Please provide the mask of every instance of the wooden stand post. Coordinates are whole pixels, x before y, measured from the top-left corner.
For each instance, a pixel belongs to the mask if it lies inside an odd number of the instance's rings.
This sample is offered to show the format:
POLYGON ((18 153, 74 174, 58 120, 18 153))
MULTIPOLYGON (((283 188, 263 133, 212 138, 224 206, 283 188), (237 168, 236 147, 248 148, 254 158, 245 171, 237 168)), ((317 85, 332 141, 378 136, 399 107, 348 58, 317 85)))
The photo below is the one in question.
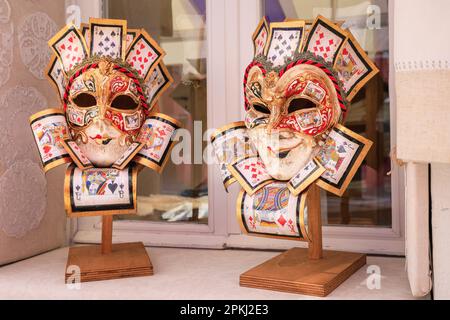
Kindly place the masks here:
POLYGON ((315 183, 309 188, 307 197, 308 219, 308 228, 310 235, 311 240, 310 240, 308 248, 308 255, 309 259, 316 260, 323 258, 322 243, 322 230, 321 213, 320 192, 319 188, 315 183))
POLYGON ((112 230, 113 216, 109 215, 110 216, 103 216, 102 221, 102 245, 101 243, 102 249, 102 254, 110 254, 112 251, 112 230))
POLYGON ((308 224, 308 228, 310 239, 308 249, 298 248, 293 248, 241 274, 240 281, 240 286, 318 296, 326 296, 329 294, 366 263, 366 257, 364 254, 332 251, 322 251, 322 232, 320 198, 320 189, 314 184, 309 187, 307 196, 308 224))
POLYGON ((81 272, 80 277, 82 282, 90 281, 105 280, 128 277, 145 276, 153 275, 153 268, 150 259, 142 242, 130 243, 112 244, 113 220, 113 215, 102 216, 102 241, 101 245, 73 247, 69 248, 69 252, 66 271, 66 283, 74 273, 68 273, 67 271, 74 270, 68 266, 78 266, 81 272))

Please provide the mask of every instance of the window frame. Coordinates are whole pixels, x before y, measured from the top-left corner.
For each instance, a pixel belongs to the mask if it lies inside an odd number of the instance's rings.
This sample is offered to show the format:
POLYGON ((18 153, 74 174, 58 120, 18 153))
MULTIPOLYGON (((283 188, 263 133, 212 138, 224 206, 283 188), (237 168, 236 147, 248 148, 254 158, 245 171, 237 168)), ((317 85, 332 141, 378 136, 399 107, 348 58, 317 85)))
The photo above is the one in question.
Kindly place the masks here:
MULTIPOLYGON (((208 50, 207 57, 207 110, 208 128, 218 128, 229 122, 238 121, 244 118, 242 83, 243 72, 254 54, 250 37, 262 16, 262 0, 206 0, 206 17, 208 50)), ((229 194, 224 191, 217 165, 208 165, 208 197, 209 211, 208 224, 178 223, 138 221, 114 221, 113 240, 118 242, 141 241, 146 245, 159 246, 218 248, 232 247, 266 249, 285 249, 295 246, 306 247, 308 243, 254 237, 241 234, 235 215, 235 203, 239 187, 233 185, 229 194)), ((342 226, 323 226, 323 244, 325 249, 357 251, 376 254, 405 255, 404 222, 404 171, 392 160, 392 224, 391 228, 342 226)), ((83 243, 99 243, 101 238, 101 217, 96 217, 75 219, 72 224, 73 241, 83 243)), ((393 68, 393 47, 394 43, 393 22, 393 2, 389 0, 389 60, 390 76, 389 80, 390 100, 391 143, 393 147, 396 141, 395 83, 393 68)), ((85 22, 85 16, 102 16, 105 9, 102 0, 73 0, 66 3, 79 5, 85 22)))

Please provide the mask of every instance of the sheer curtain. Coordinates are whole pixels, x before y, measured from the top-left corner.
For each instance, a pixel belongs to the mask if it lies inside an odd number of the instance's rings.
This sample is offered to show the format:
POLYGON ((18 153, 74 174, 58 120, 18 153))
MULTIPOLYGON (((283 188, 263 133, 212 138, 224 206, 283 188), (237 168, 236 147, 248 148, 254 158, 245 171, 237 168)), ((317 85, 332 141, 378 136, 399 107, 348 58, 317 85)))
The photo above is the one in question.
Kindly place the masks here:
POLYGON ((29 257, 63 245, 65 240, 66 216, 63 203, 63 193, 64 167, 62 166, 44 175, 29 126, 28 119, 32 114, 43 109, 58 106, 59 102, 55 90, 45 76, 45 70, 50 58, 50 51, 46 42, 65 24, 65 8, 64 1, 24 1, 0 0, 0 265, 29 257))

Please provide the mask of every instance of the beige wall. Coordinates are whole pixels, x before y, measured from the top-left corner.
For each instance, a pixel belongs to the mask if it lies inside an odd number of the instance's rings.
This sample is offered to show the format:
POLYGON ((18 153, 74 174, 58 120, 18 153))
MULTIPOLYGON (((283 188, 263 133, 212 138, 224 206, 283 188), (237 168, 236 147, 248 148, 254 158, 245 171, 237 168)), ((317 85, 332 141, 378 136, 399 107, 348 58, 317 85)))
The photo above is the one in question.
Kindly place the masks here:
POLYGON ((66 218, 63 206, 63 186, 64 168, 60 167, 43 176, 37 152, 28 123, 28 116, 45 108, 59 106, 57 96, 49 82, 42 74, 49 59, 49 52, 46 41, 65 24, 64 1, 44 0, 0 0, 0 139, 0 264, 7 263, 58 247, 64 243, 66 218))

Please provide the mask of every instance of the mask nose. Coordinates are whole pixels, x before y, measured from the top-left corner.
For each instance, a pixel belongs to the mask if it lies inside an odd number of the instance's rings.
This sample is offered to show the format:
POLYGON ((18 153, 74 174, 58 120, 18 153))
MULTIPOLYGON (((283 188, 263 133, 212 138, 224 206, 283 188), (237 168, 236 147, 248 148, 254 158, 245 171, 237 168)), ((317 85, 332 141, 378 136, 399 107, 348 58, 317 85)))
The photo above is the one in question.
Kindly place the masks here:
POLYGON ((269 134, 272 130, 277 128, 283 118, 283 117, 287 115, 287 113, 284 107, 284 99, 277 99, 274 103, 269 105, 269 108, 271 112, 270 115, 267 127, 267 131, 269 134))
POLYGON ((105 122, 107 118, 106 115, 107 109, 107 105, 104 103, 100 103, 98 106, 98 114, 96 118, 95 119, 95 123, 97 124, 98 128, 102 130, 102 131, 105 130, 106 124, 105 122))
POLYGON ((103 115, 101 115, 94 120, 94 124, 98 129, 100 132, 104 132, 106 130, 106 126, 105 119, 103 115))
POLYGON ((102 103, 98 105, 99 110, 97 119, 103 120, 105 119, 105 115, 107 110, 107 105, 104 103, 102 103))

